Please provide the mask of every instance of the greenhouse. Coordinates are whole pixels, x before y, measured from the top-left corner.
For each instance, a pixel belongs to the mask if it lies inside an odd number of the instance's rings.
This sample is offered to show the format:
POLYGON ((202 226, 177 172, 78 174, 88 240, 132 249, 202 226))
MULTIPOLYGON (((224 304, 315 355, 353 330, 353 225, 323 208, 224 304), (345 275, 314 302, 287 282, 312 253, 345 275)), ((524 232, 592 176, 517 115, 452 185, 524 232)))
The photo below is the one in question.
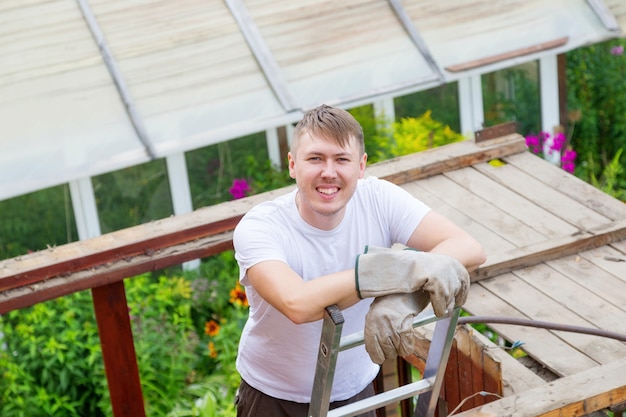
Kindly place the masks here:
MULTIPOLYGON (((12 355, 0 356, 6 364, 4 381, 24 380, 22 385, 0 384, 0 409, 4 415, 36 415, 18 400, 2 406, 5 398, 47 398, 56 412, 39 410, 37 415, 186 415, 175 394, 161 404, 154 374, 145 373, 152 328, 159 313, 175 315, 208 351, 197 367, 207 373, 233 370, 215 358, 225 345, 232 354, 237 344, 223 332, 247 313, 232 270, 232 229, 253 205, 294 189, 284 166, 295 123, 309 110, 323 103, 349 110, 363 126, 370 158, 367 174, 393 181, 469 229, 490 253, 486 263, 472 277, 470 301, 464 307, 471 316, 518 316, 622 332, 626 317, 626 199, 621 149, 626 147, 626 3, 623 0, 435 1, 436 0, 178 1, 35 0, 0 6, 0 106, 3 152, 0 153, 0 344, 19 332, 19 313, 57 302, 61 312, 95 307, 91 336, 103 355, 88 349, 100 380, 78 382, 80 372, 61 360, 49 378, 74 392, 97 392, 98 403, 79 410, 53 383, 38 385, 12 355), (566 142, 558 157, 543 159, 529 153, 535 141, 562 134, 566 142), (152 310, 141 302, 162 293, 191 300, 190 315, 169 304, 152 310), (209 270, 220 279, 155 280, 151 273, 188 277, 209 270), (565 295, 548 286, 538 293, 537 277, 567 281, 565 295), (566 150, 579 152, 570 170, 566 150), (547 298, 544 312, 532 300, 547 298), (235 306, 228 317, 215 309, 235 306), (196 291, 216 303, 195 300, 196 291), (576 305, 587 300, 592 307, 576 310, 576 305), (528 300, 527 306, 516 304, 516 296, 528 300), (200 309, 211 313, 201 317, 192 312, 200 309), (582 281, 591 270, 594 283, 582 281), (422 131, 427 142, 416 144, 422 131)), ((544 415, 560 409, 563 415, 621 415, 625 403, 626 344, 619 337, 571 336, 552 329, 512 330, 506 325, 488 325, 508 346, 500 349, 480 334, 467 336, 473 350, 498 351, 480 358, 482 362, 495 360, 500 371, 482 374, 483 385, 466 389, 482 392, 493 388, 493 398, 460 401, 471 392, 444 386, 450 411, 457 405, 464 416, 504 415, 516 402, 528 409, 518 415, 544 415), (532 402, 549 384, 558 384, 542 408, 532 402), (517 360, 504 349, 523 339, 523 347, 513 346, 529 360, 517 360), (568 406, 586 410, 584 414, 568 414, 568 406), (570 388, 594 380, 573 394, 570 388), (497 388, 484 386, 490 377, 497 388)), ((237 375, 211 380, 211 386, 189 376, 196 364, 193 353, 181 353, 172 382, 181 375, 187 386, 174 388, 189 405, 213 393, 214 416, 235 416, 218 401, 237 375)), ((401 366, 420 369, 419 357, 385 366, 380 385, 397 384, 401 366)), ((460 366, 476 366, 459 345, 453 352, 460 366)), ((410 415, 411 405, 390 407, 379 415, 410 415)), ((26 338, 14 351, 32 351, 26 338)), ((151 365, 150 371, 167 373, 165 364, 151 365)), ((46 350, 66 352, 47 341, 46 350)))

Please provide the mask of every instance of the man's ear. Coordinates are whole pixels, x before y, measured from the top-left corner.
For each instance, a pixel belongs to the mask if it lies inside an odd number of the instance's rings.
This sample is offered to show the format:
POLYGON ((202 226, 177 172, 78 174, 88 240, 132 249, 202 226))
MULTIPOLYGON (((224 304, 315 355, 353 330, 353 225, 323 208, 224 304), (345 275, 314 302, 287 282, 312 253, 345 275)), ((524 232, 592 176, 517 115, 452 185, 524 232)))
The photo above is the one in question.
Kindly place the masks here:
POLYGON ((367 164, 367 160, 368 156, 367 153, 364 153, 359 163, 359 168, 360 170, 359 177, 361 180, 364 176, 365 170, 367 164))
POLYGON ((295 179, 295 162, 294 157, 291 152, 288 152, 287 156, 288 158, 288 164, 289 174, 291 178, 295 179))

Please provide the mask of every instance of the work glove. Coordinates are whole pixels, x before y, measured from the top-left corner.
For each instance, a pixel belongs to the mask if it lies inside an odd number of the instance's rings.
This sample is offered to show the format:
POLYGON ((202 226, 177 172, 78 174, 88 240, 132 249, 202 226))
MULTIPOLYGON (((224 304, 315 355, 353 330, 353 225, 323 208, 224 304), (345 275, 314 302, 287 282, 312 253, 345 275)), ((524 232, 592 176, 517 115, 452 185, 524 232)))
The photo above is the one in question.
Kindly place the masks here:
POLYGON ((419 290, 423 290, 429 294, 431 303, 436 316, 442 317, 455 308, 464 304, 467 298, 469 286, 469 275, 465 267, 456 259, 446 255, 419 251, 408 248, 403 250, 373 247, 367 247, 365 253, 358 255, 356 259, 355 274, 357 292, 360 298, 375 297, 397 293, 413 293, 419 290))
POLYGON ((416 344, 421 338, 413 326, 414 317, 420 313, 428 305, 430 297, 428 293, 422 290, 411 293, 392 294, 376 298, 371 305, 366 316, 364 335, 365 348, 373 362, 380 365, 387 359, 392 359, 398 356, 405 357, 414 353, 416 344))

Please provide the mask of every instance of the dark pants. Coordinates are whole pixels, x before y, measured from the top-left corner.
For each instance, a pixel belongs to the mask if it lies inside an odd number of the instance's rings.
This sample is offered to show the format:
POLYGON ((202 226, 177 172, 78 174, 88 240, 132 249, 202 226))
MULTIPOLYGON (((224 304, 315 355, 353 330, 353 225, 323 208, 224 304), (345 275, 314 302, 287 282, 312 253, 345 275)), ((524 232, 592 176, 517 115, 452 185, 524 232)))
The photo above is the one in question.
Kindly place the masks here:
MULTIPOLYGON (((308 417, 309 404, 277 399, 270 396, 266 395, 252 387, 242 380, 239 389, 236 401, 237 417, 308 417)), ((347 400, 334 402, 330 403, 330 409, 336 408, 374 395, 374 389, 371 383, 365 390, 353 397, 347 400)), ((376 411, 368 411, 358 417, 376 417, 376 411)))

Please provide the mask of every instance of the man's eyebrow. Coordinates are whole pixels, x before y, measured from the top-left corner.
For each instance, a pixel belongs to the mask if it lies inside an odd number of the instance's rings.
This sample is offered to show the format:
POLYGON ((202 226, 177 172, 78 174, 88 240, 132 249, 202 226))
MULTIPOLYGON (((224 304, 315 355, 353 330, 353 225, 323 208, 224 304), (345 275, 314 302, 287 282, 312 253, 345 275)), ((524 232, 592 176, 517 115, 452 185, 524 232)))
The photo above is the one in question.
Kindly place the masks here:
MULTIPOLYGON (((304 154, 306 155, 318 155, 322 156, 327 155, 327 153, 320 151, 309 151, 304 154)), ((338 156, 349 156, 352 154, 348 151, 343 151, 341 152, 337 152, 332 154, 331 156, 337 157, 338 156)))

